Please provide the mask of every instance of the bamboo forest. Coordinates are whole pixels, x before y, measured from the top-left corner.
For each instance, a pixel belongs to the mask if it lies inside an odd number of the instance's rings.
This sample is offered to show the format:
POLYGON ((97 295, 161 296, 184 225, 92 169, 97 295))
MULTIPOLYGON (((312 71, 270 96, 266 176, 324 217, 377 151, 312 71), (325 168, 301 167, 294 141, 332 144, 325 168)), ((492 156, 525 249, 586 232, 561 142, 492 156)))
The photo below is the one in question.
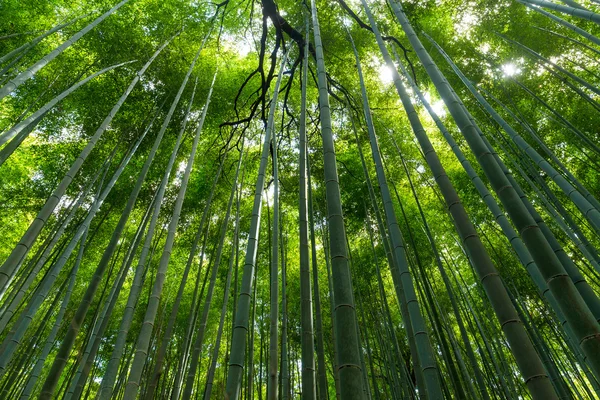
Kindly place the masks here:
POLYGON ((170 399, 285 400, 600 399, 600 0, 19 0, 0 0, 0 399, 170 399))

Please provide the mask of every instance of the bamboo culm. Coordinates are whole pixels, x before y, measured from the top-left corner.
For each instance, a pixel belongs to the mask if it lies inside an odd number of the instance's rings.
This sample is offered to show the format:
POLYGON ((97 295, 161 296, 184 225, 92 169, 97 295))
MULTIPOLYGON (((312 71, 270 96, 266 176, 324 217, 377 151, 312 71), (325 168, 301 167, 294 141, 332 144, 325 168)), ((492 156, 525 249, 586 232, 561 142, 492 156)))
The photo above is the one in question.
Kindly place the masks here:
POLYGON ((418 56, 464 136, 509 215, 515 224, 524 242, 530 251, 550 289, 554 294, 565 316, 569 322, 596 375, 600 377, 600 328, 557 257, 538 226, 483 139, 481 132, 473 123, 446 80, 421 43, 398 3, 390 0, 390 5, 418 56))
POLYGON ((9 256, 0 267, 0 296, 6 291, 8 283, 18 271, 24 259, 47 221, 50 217, 71 183, 111 122, 116 114, 146 71, 163 49, 170 43, 174 36, 173 36, 159 47, 144 65, 137 73, 127 88, 89 140, 87 144, 75 160, 60 182, 30 225, 27 230, 9 256))
POLYGON ((351 275, 349 264, 345 226, 342 208, 332 127, 323 48, 315 0, 311 0, 312 23, 317 67, 317 76, 322 142, 323 146, 324 170, 327 210, 327 222, 329 233, 329 255, 331 263, 334 305, 333 309, 336 340, 335 339, 336 354, 338 358, 336 375, 339 375, 340 396, 345 400, 364 398, 364 388, 358 334, 358 321, 355 308, 351 275))
MULTIPOLYGON (((426 393, 429 399, 443 399, 439 377, 439 373, 431 345, 430 339, 416 294, 413 279, 409 269, 404 239, 400 230, 387 181, 371 116, 358 53, 350 36, 351 42, 355 55, 361 88, 364 115, 369 133, 372 157, 375 163, 378 182, 382 198, 386 221, 402 289, 406 299, 409 315, 414 331, 418 355, 424 379, 426 393)), ((360 0, 366 13, 385 61, 390 64, 391 59, 386 49, 370 9, 365 0, 360 0)))
POLYGON ((123 0, 117 4, 78 32, 29 68, 18 75, 3 86, 0 90, 0 100, 15 90, 26 81, 34 77, 36 73, 87 33, 93 29, 108 17, 129 1, 130 0, 123 0))
MULTIPOLYGON (((251 221, 240 291, 238 297, 236 315, 232 333, 231 348, 226 386, 226 393, 230 400, 237 400, 240 395, 246 348, 247 335, 249 328, 250 307, 252 296, 252 285, 254 278, 256 263, 256 257, 262 205, 262 195, 265 182, 265 177, 273 128, 272 124, 267 124, 263 145, 255 190, 251 221)), ((287 52, 283 58, 273 94, 268 121, 272 121, 274 114, 283 70, 287 57, 287 52)))

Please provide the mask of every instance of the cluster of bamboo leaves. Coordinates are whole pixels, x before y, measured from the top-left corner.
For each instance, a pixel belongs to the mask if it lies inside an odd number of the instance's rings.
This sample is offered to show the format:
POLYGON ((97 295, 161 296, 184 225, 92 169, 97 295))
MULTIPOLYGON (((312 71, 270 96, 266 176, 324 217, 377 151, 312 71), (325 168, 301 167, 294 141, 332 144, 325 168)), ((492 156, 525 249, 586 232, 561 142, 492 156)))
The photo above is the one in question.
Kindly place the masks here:
POLYGON ((600 399, 600 63, 600 2, 594 0, 412 1, 263 1, 97 0, 23 2, 7 0, 0 4, 0 398, 202 399, 600 399))

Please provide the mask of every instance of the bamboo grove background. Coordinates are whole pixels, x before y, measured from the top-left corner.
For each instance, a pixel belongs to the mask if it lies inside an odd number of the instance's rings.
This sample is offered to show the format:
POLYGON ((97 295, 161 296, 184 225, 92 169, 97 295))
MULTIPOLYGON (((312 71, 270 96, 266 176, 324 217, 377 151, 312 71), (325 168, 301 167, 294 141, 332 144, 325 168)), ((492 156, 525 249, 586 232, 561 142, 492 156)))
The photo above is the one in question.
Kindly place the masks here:
POLYGON ((226 0, 222 2, 167 0, 125 0, 27 1, 3 0, 0 9, 0 399, 261 399, 600 399, 600 101, 600 2, 595 0, 351 1, 226 0))

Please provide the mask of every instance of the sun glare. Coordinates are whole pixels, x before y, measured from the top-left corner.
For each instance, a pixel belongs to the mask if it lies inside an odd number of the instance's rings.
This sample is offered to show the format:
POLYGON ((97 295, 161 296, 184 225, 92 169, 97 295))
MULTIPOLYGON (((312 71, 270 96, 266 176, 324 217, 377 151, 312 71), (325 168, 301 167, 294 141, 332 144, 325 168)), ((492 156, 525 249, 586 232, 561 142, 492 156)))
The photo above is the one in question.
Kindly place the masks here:
POLYGON ((434 112, 440 117, 444 117, 446 114, 445 104, 442 99, 437 101, 435 101, 431 106, 434 112))
POLYGON ((513 76, 520 74, 521 70, 519 67, 512 63, 508 63, 501 66, 501 69, 503 73, 504 77, 508 77, 513 76))
POLYGON ((222 39, 226 49, 235 53, 241 58, 245 57, 253 50, 253 46, 250 40, 239 36, 227 33, 222 34, 222 39))
POLYGON ((431 96, 429 92, 425 92, 423 96, 427 102, 428 103, 429 103, 432 109, 438 117, 443 117, 446 115, 446 111, 445 104, 441 99, 434 101, 432 101, 431 96))
POLYGON ((393 81, 393 76, 392 71, 387 65, 383 64, 379 66, 379 77, 382 83, 387 84, 385 85, 392 83, 393 81))

